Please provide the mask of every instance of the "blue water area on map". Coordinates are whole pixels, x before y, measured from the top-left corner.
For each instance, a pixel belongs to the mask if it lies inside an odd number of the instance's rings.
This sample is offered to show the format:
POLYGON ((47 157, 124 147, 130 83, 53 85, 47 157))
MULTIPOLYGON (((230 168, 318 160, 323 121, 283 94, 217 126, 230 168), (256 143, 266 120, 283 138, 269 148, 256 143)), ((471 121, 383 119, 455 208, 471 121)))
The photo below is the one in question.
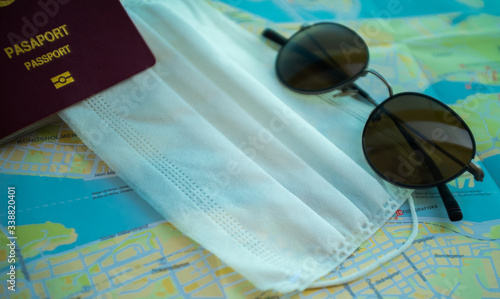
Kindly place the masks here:
POLYGON ((434 83, 427 88, 424 92, 425 93, 433 96, 437 94, 437 98, 441 101, 447 104, 455 104, 457 100, 464 99, 469 96, 479 93, 483 93, 487 94, 494 93, 500 93, 500 86, 496 86, 473 83, 471 84, 468 82, 462 82, 448 81, 445 80, 434 83))
POLYGON ((448 13, 453 12, 460 12, 468 16, 485 12, 496 15, 500 15, 500 3, 496 0, 483 0, 484 7, 476 8, 458 1, 448 1, 420 0, 416 1, 412 0, 403 0, 399 1, 389 0, 379 0, 375 1, 367 1, 362 4, 363 7, 359 16, 361 18, 386 17, 381 13, 385 11, 391 11, 395 12, 394 16, 395 18, 448 13), (394 8, 389 9, 392 4, 394 8))
POLYGON ((495 182, 499 187, 500 185, 500 155, 496 155, 487 158, 482 161, 487 165, 491 165, 494 167, 488 167, 488 171, 495 181, 495 182))
MULTIPOLYGON (((455 197, 463 212, 464 220, 479 222, 500 219, 500 215, 498 211, 500 211, 500 194, 498 190, 498 186, 493 179, 493 177, 486 170, 486 176, 483 182, 475 182, 475 187, 471 188, 466 187, 462 188, 458 188, 448 185, 451 192, 455 194, 455 197), (454 192, 469 191, 474 195, 464 195, 461 193, 456 193, 454 192)), ((485 169, 484 165, 480 166, 485 169)))
MULTIPOLYGON (((126 192, 116 195, 93 199, 92 193, 127 186, 119 177, 112 177, 86 181, 79 179, 0 174, 1 187, 7 184, 16 187, 16 226, 31 224, 41 224, 48 222, 63 224, 67 228, 73 228, 78 235, 76 242, 58 247, 49 254, 59 253, 113 234, 142 226, 165 219, 133 191, 126 192)), ((7 201, 1 204, 0 214, 5 213, 7 201)), ((2 217, 1 224, 5 226, 7 217, 2 217)))
POLYGON ((219 1, 260 16, 274 22, 291 22, 314 21, 331 19, 346 20, 364 18, 379 18, 386 19, 448 13, 453 12, 462 12, 463 18, 458 17, 456 23, 464 19, 469 16, 479 14, 484 12, 495 15, 500 15, 500 1, 494 0, 483 0, 485 7, 476 8, 458 1, 414 0, 405 0, 399 1, 389 0, 363 1, 361 8, 355 0, 353 10, 349 12, 332 12, 320 4, 313 7, 310 5, 307 10, 300 5, 287 0, 275 0, 271 1, 251 0, 219 0, 219 1))
MULTIPOLYGON (((468 86, 468 82, 439 81, 433 84, 426 89, 423 93, 430 94, 438 94, 437 98, 441 101, 449 105, 454 104, 459 100, 478 93, 483 93, 487 94, 494 93, 500 93, 500 86, 493 86, 473 83, 468 86)), ((500 194, 495 193, 489 196, 467 197, 460 198, 462 208, 464 211, 464 219, 474 221, 481 221, 499 219, 498 212, 500 209, 500 194)), ((488 172, 484 182, 478 184, 478 188, 485 190, 497 190, 500 185, 500 156, 496 155, 489 158, 484 159, 482 167, 488 172)), ((453 187, 449 188, 454 191, 453 187)))

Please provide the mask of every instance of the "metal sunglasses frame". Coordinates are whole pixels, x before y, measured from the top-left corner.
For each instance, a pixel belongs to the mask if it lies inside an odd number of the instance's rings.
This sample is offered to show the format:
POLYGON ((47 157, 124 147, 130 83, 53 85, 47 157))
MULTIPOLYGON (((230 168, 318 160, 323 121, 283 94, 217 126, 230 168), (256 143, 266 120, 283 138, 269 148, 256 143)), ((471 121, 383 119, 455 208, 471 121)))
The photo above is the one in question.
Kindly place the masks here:
MULTIPOLYGON (((470 172, 476 181, 483 181, 484 173, 480 166, 473 161, 476 151, 476 147, 474 137, 470 129, 462 119, 449 107, 438 100, 424 94, 411 92, 400 93, 395 95, 389 82, 380 74, 374 70, 368 69, 369 55, 368 47, 361 36, 351 29, 338 23, 324 22, 304 26, 297 32, 288 39, 275 31, 268 28, 263 31, 262 35, 283 47, 298 34, 302 34, 314 26, 333 25, 340 27, 351 32, 354 38, 358 38, 366 48, 367 54, 366 62, 358 73, 339 83, 324 89, 312 91, 298 89, 287 84, 281 77, 277 71, 279 80, 287 87, 297 92, 305 94, 321 94, 330 92, 336 90, 342 90, 343 92, 354 91, 375 106, 368 119, 369 121, 379 110, 383 109, 384 104, 401 96, 410 95, 417 95, 431 100, 441 105, 452 113, 464 126, 470 135, 473 146, 472 156, 468 165, 463 165, 463 169, 453 176, 434 184, 417 187, 392 180, 388 178, 372 165, 365 152, 364 139, 366 128, 366 124, 363 133, 363 151, 366 159, 371 168, 381 177, 385 180, 395 185, 406 188, 421 189, 437 187, 451 221, 459 221, 463 219, 463 215, 459 205, 450 191, 446 184, 461 175, 466 171, 470 172), (379 78, 386 86, 389 92, 389 97, 379 104, 364 90, 354 83, 359 78, 367 75, 369 72, 379 78)), ((399 127, 397 119, 395 122, 403 136, 407 136, 406 130, 413 130, 410 128, 399 127)), ((279 59, 282 52, 280 49, 276 62, 276 70, 278 70, 279 59)), ((428 167, 438 168, 434 164, 428 167)), ((405 124, 401 120, 400 125, 405 124)), ((410 144, 414 143, 407 139, 410 144)), ((432 160, 427 162, 433 164, 432 160)), ((311 52, 307 55, 314 55, 311 52)), ((446 152, 445 155, 452 155, 446 152)))

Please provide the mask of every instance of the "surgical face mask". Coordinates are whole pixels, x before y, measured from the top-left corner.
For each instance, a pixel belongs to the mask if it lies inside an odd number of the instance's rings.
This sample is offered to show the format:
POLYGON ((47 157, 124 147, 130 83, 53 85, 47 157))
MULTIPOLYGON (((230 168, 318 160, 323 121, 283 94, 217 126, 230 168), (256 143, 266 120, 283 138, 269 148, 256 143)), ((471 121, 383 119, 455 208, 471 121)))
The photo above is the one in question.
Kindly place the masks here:
MULTIPOLYGON (((385 185, 369 169, 359 148, 359 134, 341 132, 361 130, 363 124, 355 115, 339 108, 334 120, 305 105, 309 98, 288 91, 277 82, 273 69, 274 51, 257 38, 226 19, 206 2, 168 1, 124 1, 127 11, 157 58, 156 66, 61 112, 61 116, 92 150, 107 162, 111 168, 141 196, 184 233, 213 253, 261 289, 287 292, 323 285, 314 282, 333 270, 380 227, 410 195, 409 191, 385 185), (324 134, 324 127, 336 128, 337 134, 324 134)), ((351 280, 365 274, 361 272, 351 280)))

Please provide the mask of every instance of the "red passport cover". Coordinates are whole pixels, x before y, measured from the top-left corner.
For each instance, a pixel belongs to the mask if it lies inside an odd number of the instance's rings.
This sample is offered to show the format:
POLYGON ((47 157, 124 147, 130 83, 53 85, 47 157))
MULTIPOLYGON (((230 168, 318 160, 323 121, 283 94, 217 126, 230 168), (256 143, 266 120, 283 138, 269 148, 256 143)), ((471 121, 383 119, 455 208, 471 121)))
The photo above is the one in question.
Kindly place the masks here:
POLYGON ((119 1, 115 0, 0 0, 0 92, 2 116, 0 118, 0 140, 67 107, 101 91, 155 64, 154 57, 119 1))

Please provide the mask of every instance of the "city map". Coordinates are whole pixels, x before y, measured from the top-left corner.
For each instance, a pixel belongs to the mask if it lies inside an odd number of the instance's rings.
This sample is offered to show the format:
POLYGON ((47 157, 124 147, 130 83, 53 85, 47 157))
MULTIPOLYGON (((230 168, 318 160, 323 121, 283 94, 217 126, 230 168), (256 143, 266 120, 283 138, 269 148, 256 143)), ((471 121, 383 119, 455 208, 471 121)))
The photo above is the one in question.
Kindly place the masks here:
MULTIPOLYGON (((409 90, 426 93, 450 105, 470 126, 476 138, 478 162, 487 174, 482 183, 474 181, 471 175, 465 174, 448 184, 464 211, 464 221, 452 223, 447 218, 436 190, 417 191, 414 196, 419 218, 419 234, 411 246, 401 255, 361 279, 346 285, 286 294, 261 291, 215 256, 180 232, 135 193, 61 120, 0 147, 0 185, 6 196, 9 185, 16 187, 16 233, 17 237, 16 292, 7 290, 9 246, 0 246, 0 298, 332 298, 500 298, 500 292, 500 117, 500 38, 500 6, 493 1, 469 0, 455 0, 453 9, 436 5, 431 0, 402 2, 400 13, 389 18, 379 13, 385 9, 372 3, 353 0, 326 1, 316 0, 286 1, 226 0, 212 3, 215 7, 250 31, 257 34, 268 25, 278 28, 284 33, 292 34, 305 22, 333 19, 366 33, 376 18, 386 18, 378 28, 378 39, 365 36, 370 50, 370 67, 383 73, 397 92, 409 90)), ((408 205, 404 204, 380 230, 362 245, 325 279, 348 275, 366 267, 378 258, 400 247, 411 233, 411 217, 408 205)), ((0 202, 0 244, 8 244, 7 200, 0 202)), ((383 95, 383 87, 375 80, 368 79, 360 84, 383 95)))

